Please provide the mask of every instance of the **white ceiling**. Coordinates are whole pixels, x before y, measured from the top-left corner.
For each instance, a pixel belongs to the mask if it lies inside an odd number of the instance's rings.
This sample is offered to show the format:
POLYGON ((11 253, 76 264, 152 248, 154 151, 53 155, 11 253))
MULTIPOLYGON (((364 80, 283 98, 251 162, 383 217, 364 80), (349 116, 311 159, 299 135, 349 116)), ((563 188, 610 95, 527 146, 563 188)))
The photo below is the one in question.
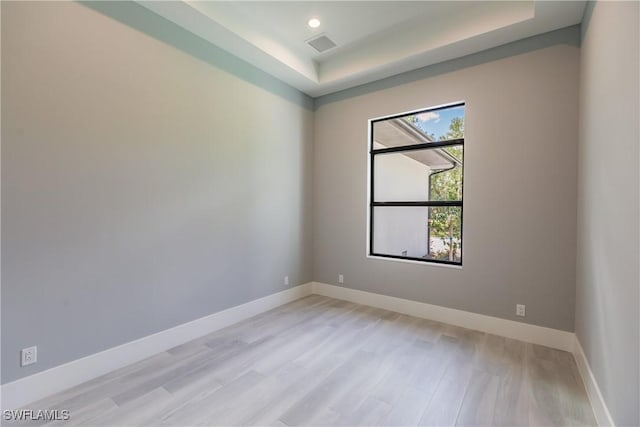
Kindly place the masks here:
POLYGON ((139 1, 141 5, 314 97, 319 96, 411 70, 477 52, 506 43, 579 23, 582 17, 586 1, 285 1, 185 1, 139 1), (324 33, 338 46, 321 54, 306 44, 307 40, 324 33), (320 18, 322 25, 315 30, 308 27, 307 22, 310 17, 320 18))

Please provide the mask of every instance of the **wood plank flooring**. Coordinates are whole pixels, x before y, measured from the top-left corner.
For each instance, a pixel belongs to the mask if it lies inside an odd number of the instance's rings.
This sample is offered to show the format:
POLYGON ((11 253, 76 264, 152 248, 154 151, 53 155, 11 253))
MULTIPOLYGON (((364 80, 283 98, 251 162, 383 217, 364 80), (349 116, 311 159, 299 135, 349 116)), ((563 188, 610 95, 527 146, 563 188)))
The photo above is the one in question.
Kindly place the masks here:
POLYGON ((384 426, 490 426, 509 426, 596 425, 594 416, 572 355, 566 352, 316 295, 296 301, 88 382, 30 405, 28 409, 66 409, 70 411, 70 420, 45 425, 84 426, 194 426, 198 425, 333 426, 377 425, 384 426))

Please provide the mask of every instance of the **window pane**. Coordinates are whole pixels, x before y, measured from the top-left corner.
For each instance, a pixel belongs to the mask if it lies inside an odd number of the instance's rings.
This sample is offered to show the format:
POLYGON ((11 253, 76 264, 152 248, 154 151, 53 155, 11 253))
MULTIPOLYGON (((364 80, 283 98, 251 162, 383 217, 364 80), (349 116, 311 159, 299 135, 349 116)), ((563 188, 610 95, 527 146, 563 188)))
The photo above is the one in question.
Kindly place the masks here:
POLYGON ((462 145, 457 146, 392 153, 374 154, 374 202, 380 202, 446 200, 462 200, 462 145))
POLYGON ((374 155, 374 201, 424 201, 428 200, 429 187, 429 178, 430 168, 416 159, 415 154, 423 154, 426 149, 414 152, 394 153, 374 155))
POLYGON ((461 207, 375 207, 373 214, 373 254, 398 256, 412 258, 430 259, 460 263, 462 254, 461 227, 461 207))
POLYGON ((373 214, 373 252, 377 254, 401 256, 416 258, 423 258, 428 252, 428 207, 375 207, 373 214))
POLYGON ((438 201, 457 201, 462 200, 463 176, 463 170, 462 166, 463 156, 463 146, 459 145, 443 148, 443 149, 453 160, 454 166, 450 168, 437 170, 432 173, 430 183, 429 200, 438 201))
POLYGON ((462 250, 462 220, 461 215, 462 209, 459 207, 429 207, 429 249, 426 258, 448 261, 461 262, 462 250))
POLYGON ((373 149, 419 144, 452 139, 464 138, 464 123, 465 109, 463 105, 448 108, 422 112, 401 117, 380 120, 373 123, 373 149))

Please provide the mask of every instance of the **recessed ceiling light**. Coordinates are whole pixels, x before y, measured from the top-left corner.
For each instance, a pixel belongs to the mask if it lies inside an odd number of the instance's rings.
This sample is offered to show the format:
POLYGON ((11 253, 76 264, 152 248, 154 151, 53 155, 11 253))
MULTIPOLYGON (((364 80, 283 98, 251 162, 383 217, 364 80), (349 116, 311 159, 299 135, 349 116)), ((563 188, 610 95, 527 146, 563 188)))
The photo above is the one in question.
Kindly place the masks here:
POLYGON ((316 18, 310 18, 308 22, 308 26, 312 28, 318 28, 321 24, 320 20, 316 18))

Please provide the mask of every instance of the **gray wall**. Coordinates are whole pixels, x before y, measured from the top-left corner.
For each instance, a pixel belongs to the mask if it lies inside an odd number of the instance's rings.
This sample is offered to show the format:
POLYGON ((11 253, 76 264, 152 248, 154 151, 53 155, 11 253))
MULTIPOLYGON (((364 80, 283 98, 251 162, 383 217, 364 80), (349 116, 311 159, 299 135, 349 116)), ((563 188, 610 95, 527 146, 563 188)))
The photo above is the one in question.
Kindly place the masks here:
POLYGON ((640 426, 638 403, 640 399, 640 373, 639 288, 640 284, 639 213, 639 106, 640 86, 639 47, 640 3, 597 2, 589 4, 583 23, 583 40, 581 58, 579 171, 576 331, 615 423, 621 426, 640 426))
POLYGON ((314 280, 337 285, 338 274, 346 275, 343 286, 515 320, 515 303, 527 304, 527 317, 522 321, 572 332, 574 323, 578 104, 579 49, 575 44, 578 34, 575 27, 359 88, 318 99, 314 127, 314 280), (367 166, 367 119, 461 100, 466 100, 466 130, 464 192, 464 265, 462 269, 427 264, 419 265, 395 261, 366 258, 367 166))
POLYGON ((85 6, 77 3, 2 3, 2 383, 7 382, 284 289, 283 277, 289 274, 291 287, 311 280, 310 221, 312 111, 303 106, 310 99, 257 70, 230 57, 136 5, 126 4, 85 6), (38 344, 38 364, 19 368, 19 349, 38 344), (131 20, 138 19, 143 32, 92 9, 104 7, 131 20), (182 43, 182 50, 157 39, 164 34, 182 43))

